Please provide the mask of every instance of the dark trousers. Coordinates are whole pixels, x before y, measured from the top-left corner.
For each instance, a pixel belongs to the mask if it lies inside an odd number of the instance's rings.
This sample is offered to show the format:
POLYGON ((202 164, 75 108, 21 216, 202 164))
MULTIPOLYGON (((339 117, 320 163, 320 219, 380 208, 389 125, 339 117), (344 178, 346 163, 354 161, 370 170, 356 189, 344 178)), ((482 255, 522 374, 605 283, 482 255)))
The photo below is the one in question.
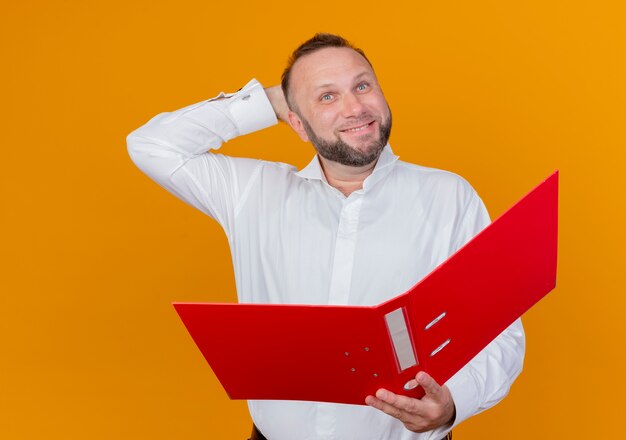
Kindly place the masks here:
MULTIPOLYGON (((253 425, 253 429, 250 438, 247 440, 267 440, 267 439, 258 429, 255 425, 253 425)), ((441 440, 452 440, 452 432, 450 432, 441 440)))

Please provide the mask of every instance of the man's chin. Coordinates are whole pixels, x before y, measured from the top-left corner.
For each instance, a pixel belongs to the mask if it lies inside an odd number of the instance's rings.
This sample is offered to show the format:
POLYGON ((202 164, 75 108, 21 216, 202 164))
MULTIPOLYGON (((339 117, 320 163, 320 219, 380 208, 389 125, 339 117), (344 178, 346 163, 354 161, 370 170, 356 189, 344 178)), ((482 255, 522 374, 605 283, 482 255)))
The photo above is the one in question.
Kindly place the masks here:
POLYGON ((379 126, 379 122, 373 122, 366 133, 353 132, 349 134, 344 132, 335 133, 335 139, 331 141, 318 137, 313 131, 307 123, 303 124, 311 142, 314 146, 320 156, 327 160, 335 162, 343 165, 355 167, 361 167, 369 165, 376 161, 382 152, 387 142, 391 126, 391 124, 379 126))
POLYGON ((369 165, 373 163, 378 159, 384 148, 384 145, 377 144, 360 147, 355 147, 339 141, 331 146, 327 144, 323 146, 318 145, 314 145, 319 155, 325 159, 331 161, 347 166, 357 167, 361 167, 369 165))
POLYGON ((340 135, 338 138, 343 145, 347 146, 356 152, 360 154, 368 155, 374 152, 380 148, 380 136, 377 134, 376 136, 368 135, 364 135, 359 138, 344 136, 340 135))

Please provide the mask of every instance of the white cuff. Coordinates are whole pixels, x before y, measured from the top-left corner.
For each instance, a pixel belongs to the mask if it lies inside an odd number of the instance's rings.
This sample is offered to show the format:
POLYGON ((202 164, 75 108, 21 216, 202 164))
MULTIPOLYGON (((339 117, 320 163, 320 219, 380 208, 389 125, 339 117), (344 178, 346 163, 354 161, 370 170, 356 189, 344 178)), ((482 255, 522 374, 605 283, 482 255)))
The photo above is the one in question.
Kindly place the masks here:
POLYGON ((229 98, 227 103, 227 107, 233 121, 236 125, 238 130, 238 135, 245 135, 268 127, 278 123, 276 115, 262 85, 255 79, 254 78, 235 94, 223 95, 229 98))
POLYGON ((476 414, 479 410, 480 404, 478 396, 480 391, 467 365, 459 371, 445 383, 450 391, 455 405, 456 415, 452 428, 455 427, 463 421, 476 414))

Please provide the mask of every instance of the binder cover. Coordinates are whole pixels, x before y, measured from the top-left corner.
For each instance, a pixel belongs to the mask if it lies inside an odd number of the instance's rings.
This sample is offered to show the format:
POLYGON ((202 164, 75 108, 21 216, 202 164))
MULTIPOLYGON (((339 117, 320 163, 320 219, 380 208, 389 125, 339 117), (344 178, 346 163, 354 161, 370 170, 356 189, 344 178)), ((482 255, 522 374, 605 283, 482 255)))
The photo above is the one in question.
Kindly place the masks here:
POLYGON ((558 170, 514 205, 407 292, 377 306, 288 305, 192 303, 174 303, 175 308, 190 334, 231 399, 264 399, 321 401, 364 405, 364 398, 382 387, 397 393, 419 398, 423 396, 422 387, 406 390, 405 384, 423 369, 441 385, 466 364, 507 327, 555 287, 557 258, 558 170))

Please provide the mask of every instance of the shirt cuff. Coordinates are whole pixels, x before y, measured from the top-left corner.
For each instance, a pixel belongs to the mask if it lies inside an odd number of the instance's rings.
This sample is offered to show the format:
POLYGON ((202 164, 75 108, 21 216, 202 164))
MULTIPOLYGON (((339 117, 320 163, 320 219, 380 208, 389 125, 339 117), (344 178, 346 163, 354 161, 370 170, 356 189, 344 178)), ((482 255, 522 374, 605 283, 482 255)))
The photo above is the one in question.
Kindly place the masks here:
POLYGON ((449 429, 454 428, 462 422, 478 412, 480 405, 478 398, 480 391, 471 373, 467 367, 462 369, 445 383, 450 391, 455 405, 456 416, 452 425, 449 429))
POLYGON ((235 93, 227 94, 221 93, 214 99, 223 98, 229 98, 223 101, 230 115, 232 122, 236 125, 239 136, 258 131, 278 123, 276 115, 263 87, 256 79, 252 79, 245 86, 235 93))

